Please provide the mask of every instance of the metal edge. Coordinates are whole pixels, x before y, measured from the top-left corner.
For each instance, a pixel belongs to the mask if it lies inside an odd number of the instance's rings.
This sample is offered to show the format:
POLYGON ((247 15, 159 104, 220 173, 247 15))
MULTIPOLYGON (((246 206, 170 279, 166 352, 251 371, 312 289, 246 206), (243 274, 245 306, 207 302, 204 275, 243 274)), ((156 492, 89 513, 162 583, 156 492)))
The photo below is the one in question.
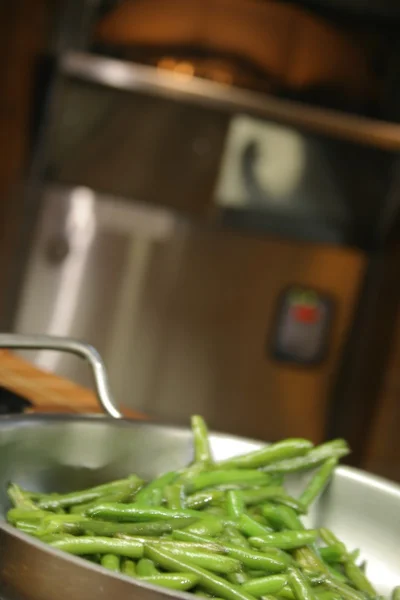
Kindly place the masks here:
POLYGON ((336 111, 303 105, 298 102, 278 99, 268 95, 176 73, 172 73, 152 67, 80 52, 69 52, 60 57, 60 74, 117 89, 134 92, 136 91, 178 100, 188 101, 228 112, 244 112, 257 116, 268 118, 337 138, 394 151, 400 149, 400 124, 341 113, 336 111))

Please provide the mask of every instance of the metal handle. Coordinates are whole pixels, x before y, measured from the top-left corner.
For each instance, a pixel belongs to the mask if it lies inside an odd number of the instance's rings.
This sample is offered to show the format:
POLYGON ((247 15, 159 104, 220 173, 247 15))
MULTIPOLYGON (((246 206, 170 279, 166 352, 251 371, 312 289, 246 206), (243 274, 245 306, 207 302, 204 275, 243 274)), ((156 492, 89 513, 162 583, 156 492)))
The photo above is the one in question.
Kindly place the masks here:
POLYGON ((116 407, 114 400, 109 387, 108 379, 105 367, 101 357, 95 348, 88 344, 73 339, 54 336, 38 335, 10 334, 0 334, 0 348, 12 349, 53 350, 74 354, 86 360, 89 364, 91 368, 94 380, 96 395, 101 406, 108 415, 116 419, 123 418, 123 416, 116 407))

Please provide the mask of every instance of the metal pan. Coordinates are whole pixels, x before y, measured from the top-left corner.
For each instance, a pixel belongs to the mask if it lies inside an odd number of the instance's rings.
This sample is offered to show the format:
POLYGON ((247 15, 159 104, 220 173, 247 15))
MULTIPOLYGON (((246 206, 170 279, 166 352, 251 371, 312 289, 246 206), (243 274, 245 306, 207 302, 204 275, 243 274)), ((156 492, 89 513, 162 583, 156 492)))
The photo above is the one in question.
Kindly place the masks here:
MULTIPOLYGON (((146 478, 187 464, 192 458, 192 438, 189 429, 155 424, 97 417, 35 416, 4 417, 0 422, 0 518, 4 519, 8 504, 5 492, 7 484, 11 479, 25 487, 40 491, 64 491, 96 484, 134 472, 146 478)), ((368 561, 368 575, 383 595, 400 582, 400 487, 357 470, 343 467, 337 470, 331 486, 310 515, 310 525, 323 525, 331 528, 353 548, 362 547, 362 557, 368 561)), ((186 594, 171 593, 109 572, 95 565, 61 553, 16 531, 3 521, 0 525, 0 580, 5 598, 23 598, 27 600, 100 600, 115 597, 119 599, 159 600, 173 596, 191 597, 186 594)), ((105 409, 114 416, 121 417, 108 393, 108 385, 101 359, 90 347, 66 340, 0 336, 0 347, 56 348, 76 353, 88 359, 93 368, 98 394, 105 409)), ((216 458, 220 459, 261 447, 261 442, 220 434, 211 434, 211 444, 216 458)), ((305 483, 298 475, 289 484, 294 492, 305 483)))

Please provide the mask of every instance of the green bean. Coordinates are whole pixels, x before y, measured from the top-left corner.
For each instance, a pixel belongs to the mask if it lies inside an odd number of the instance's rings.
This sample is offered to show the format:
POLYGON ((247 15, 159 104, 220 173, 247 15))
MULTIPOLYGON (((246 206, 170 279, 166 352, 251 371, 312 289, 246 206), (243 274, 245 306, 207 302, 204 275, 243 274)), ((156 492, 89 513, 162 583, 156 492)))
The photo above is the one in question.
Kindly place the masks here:
POLYGON ((280 554, 278 557, 276 552, 269 553, 268 550, 262 553, 249 549, 236 546, 232 544, 224 543, 223 546, 227 554, 227 555, 240 561, 247 567, 262 570, 268 573, 278 573, 284 571, 287 567, 289 563, 289 558, 284 560, 280 554))
POLYGON ((324 462, 301 495, 299 500, 307 510, 311 504, 324 490, 331 478, 333 472, 338 463, 338 458, 330 458, 324 462))
MULTIPOLYGON (((170 547, 180 548, 183 550, 200 550, 220 554, 225 554, 225 550, 222 544, 212 539, 210 541, 176 540, 172 537, 164 537, 156 538, 132 536, 127 536, 123 534, 117 534, 117 539, 124 539, 128 541, 132 539, 143 544, 150 543, 157 546, 164 547, 167 549, 170 547)), ((192 536, 198 539, 203 539, 198 536, 192 536)))
POLYGON ((37 534, 38 530, 38 525, 30 521, 19 520, 14 523, 15 527, 21 531, 28 534, 35 535, 37 534))
POLYGON ((395 587, 392 593, 391 600, 400 600, 400 586, 396 586, 398 587, 395 587))
POLYGON ((135 475, 131 475, 129 478, 122 480, 118 480, 111 483, 101 485, 81 491, 68 493, 69 494, 56 494, 44 495, 38 500, 37 504, 39 508, 53 510, 59 508, 69 507, 75 505, 90 502, 101 497, 118 491, 122 488, 124 489, 128 483, 132 491, 138 489, 142 486, 143 481, 135 475))
MULTIPOLYGON (((276 548, 268 548, 262 553, 257 552, 250 549, 242 548, 230 543, 224 541, 219 543, 225 553, 242 562, 246 567, 256 569, 263 569, 268 572, 282 572, 291 563, 291 558, 281 550, 276 548)), ((182 531, 174 531, 172 534, 173 539, 187 541, 209 543, 213 542, 212 538, 208 538, 201 536, 195 535, 182 531)))
POLYGON ((143 558, 138 561, 136 568, 136 572, 138 577, 147 577, 156 575, 160 574, 153 561, 147 558, 143 558))
POLYGON ((122 532, 127 535, 140 536, 159 536, 167 533, 171 533, 174 529, 178 529, 181 527, 186 527, 188 523, 187 519, 168 521, 158 521, 134 523, 124 523, 105 521, 97 521, 93 519, 87 519, 80 524, 82 530, 91 534, 103 536, 112 536, 122 532))
POLYGON ((54 547, 65 552, 76 555, 99 554, 113 554, 130 558, 138 559, 143 557, 143 552, 144 544, 133 539, 127 540, 103 537, 79 537, 77 538, 67 538, 56 541, 51 544, 54 547))
POLYGON ((134 561, 125 558, 122 562, 121 568, 121 572, 125 575, 127 576, 134 577, 136 576, 136 566, 134 561))
POLYGON ((268 475, 257 470, 228 470, 215 470, 202 472, 196 475, 186 482, 186 491, 192 493, 208 488, 230 485, 248 487, 254 485, 267 485, 269 481, 269 477, 268 475))
POLYGON ((203 550, 194 550, 182 549, 178 546, 171 546, 167 548, 168 552, 177 557, 189 560, 192 563, 198 566, 217 573, 224 574, 231 573, 240 570, 240 562, 236 559, 225 556, 207 552, 203 550))
POLYGON ((42 520, 44 516, 53 514, 36 508, 31 510, 17 507, 10 509, 7 513, 7 521, 12 524, 22 520, 27 521, 38 523, 42 520))
POLYGON ((294 551, 294 557, 298 564, 304 569, 312 573, 316 573, 319 575, 322 573, 328 573, 328 568, 315 551, 310 548, 304 547, 298 549, 294 551))
POLYGON ((248 468, 252 469, 262 467, 274 462, 299 456, 302 456, 314 446, 310 441, 303 439, 287 439, 247 454, 227 459, 219 462, 218 465, 227 468, 248 468))
POLYGON ((283 460, 266 466, 263 470, 268 473, 291 473, 310 469, 324 462, 328 459, 333 458, 339 459, 345 456, 350 452, 347 443, 343 440, 339 439, 328 442, 310 450, 306 455, 283 460))
POLYGON ((349 560, 344 563, 344 570, 347 577, 354 587, 360 591, 366 593, 371 596, 376 596, 377 592, 376 591, 360 568, 353 562, 353 561, 349 560))
POLYGON ((265 504, 262 508, 262 512, 265 518, 277 529, 284 529, 299 530, 304 529, 304 527, 296 512, 290 507, 272 504, 265 504))
POLYGON ((183 484, 176 483, 168 486, 165 489, 165 497, 168 508, 175 510, 179 510, 185 508, 184 492, 184 488, 183 484))
POLYGON ((158 506, 162 504, 164 493, 164 488, 174 482, 177 478, 177 472, 167 472, 146 485, 135 495, 135 503, 151 506, 158 506))
POLYGON ((243 490, 242 494, 245 505, 259 504, 268 501, 274 501, 288 506, 300 513, 304 513, 304 508, 300 502, 286 493, 283 487, 275 486, 265 487, 265 488, 250 490, 243 490))
POLYGON ((227 574, 227 580, 236 585, 241 585, 250 579, 249 578, 248 576, 244 571, 240 570, 233 573, 227 574))
POLYGON ((183 530, 196 534, 206 536, 215 536, 219 534, 223 530, 224 524, 220 519, 213 515, 204 515, 199 514, 200 519, 199 520, 189 524, 183 530))
POLYGON ((120 557, 113 554, 104 554, 101 558, 101 565, 106 568, 112 571, 116 572, 120 572, 120 557))
POLYGON ((242 588, 243 589, 257 598, 264 596, 265 594, 269 594, 273 595, 279 593, 282 588, 287 584, 288 578, 286 575, 273 575, 271 576, 254 579, 243 583, 242 588))
POLYGON ((249 537, 262 536, 266 535, 272 530, 262 525, 252 518, 246 514, 242 514, 239 519, 238 523, 238 527, 239 531, 249 537))
POLYGON ((365 600, 365 596, 360 592, 356 590, 342 582, 332 577, 327 577, 325 581, 326 585, 331 589, 331 591, 335 592, 339 594, 343 600, 365 600))
POLYGON ((337 544, 333 544, 325 547, 319 548, 319 552, 321 557, 325 562, 329 563, 342 562, 345 558, 341 546, 337 544))
POLYGON ((218 504, 224 499, 225 495, 223 491, 217 490, 207 490, 209 491, 198 492, 194 494, 190 495, 186 497, 186 507, 190 509, 201 509, 206 507, 210 505, 218 504))
POLYGON ((196 415, 191 417, 191 424, 193 435, 194 442, 195 460, 196 463, 207 464, 211 464, 213 461, 210 446, 208 435, 208 429, 206 424, 204 420, 201 416, 196 415))
POLYGON ((234 519, 239 518, 244 512, 245 506, 242 493, 238 490, 231 490, 226 493, 227 505, 227 511, 229 516, 234 519))
POLYGON ((303 574, 299 570, 289 566, 288 572, 289 584, 292 590, 296 600, 316 600, 312 590, 303 574))
POLYGON ((286 531, 282 530, 282 531, 266 534, 262 537, 251 537, 249 540, 250 544, 258 548, 262 548, 263 549, 271 546, 285 550, 291 550, 311 544, 318 538, 318 530, 306 530, 294 531, 290 530, 286 531))
POLYGON ((132 492, 131 487, 127 486, 120 489, 120 490, 107 495, 102 496, 90 502, 88 502, 71 506, 69 510, 70 514, 79 514, 84 515, 89 509, 98 505, 105 502, 119 503, 128 501, 132 497, 132 492))
POLYGON ((9 497, 11 501, 16 508, 32 511, 39 510, 39 507, 31 499, 27 493, 23 491, 20 487, 13 483, 8 485, 7 492, 9 497))
POLYGON ((161 574, 140 578, 141 581, 151 584, 179 591, 187 591, 196 586, 199 580, 198 576, 192 573, 170 573, 168 574, 161 574))
POLYGON ((226 600, 253 600, 252 596, 243 591, 240 587, 230 583, 216 575, 191 563, 189 560, 176 557, 168 552, 162 551, 148 544, 145 547, 145 554, 165 570, 173 571, 188 572, 198 576, 198 583, 207 591, 226 600))
POLYGON ((228 543, 249 549, 250 546, 247 540, 236 528, 231 526, 227 526, 224 530, 224 534, 228 543))
POLYGON ((93 518, 97 518, 109 521, 134 522, 165 520, 171 522, 177 520, 181 523, 185 518, 192 523, 194 519, 207 518, 201 512, 184 509, 177 511, 162 507, 150 506, 146 506, 136 503, 132 504, 110 503, 104 503, 92 508, 87 511, 87 515, 93 518))

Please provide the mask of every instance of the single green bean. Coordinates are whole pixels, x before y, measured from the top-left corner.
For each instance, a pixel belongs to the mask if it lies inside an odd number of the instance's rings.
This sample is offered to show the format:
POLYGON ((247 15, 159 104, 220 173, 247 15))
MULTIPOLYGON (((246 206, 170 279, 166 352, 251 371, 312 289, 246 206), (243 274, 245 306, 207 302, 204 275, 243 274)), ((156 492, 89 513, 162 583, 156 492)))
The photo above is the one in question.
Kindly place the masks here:
POLYGON ((244 571, 240 570, 238 571, 233 573, 227 574, 226 579, 227 577, 228 581, 236 585, 241 585, 250 579, 249 578, 249 577, 244 571))
POLYGON ((187 591, 196 586, 199 580, 198 576, 192 573, 170 573, 168 574, 159 574, 146 577, 141 577, 140 580, 149 584, 155 585, 179 591, 187 591))
POLYGON ((400 600, 400 586, 396 586, 398 587, 395 587, 392 593, 391 600, 400 600))
POLYGON ((178 547, 184 550, 200 550, 220 554, 225 554, 225 550, 222 544, 210 538, 210 542, 196 541, 176 540, 172 537, 162 537, 158 538, 148 537, 129 536, 122 534, 118 534, 115 536, 119 539, 124 539, 128 541, 132 539, 143 544, 150 543, 157 546, 164 547, 167 549, 170 547, 178 547))
POLYGON ((104 554, 101 558, 101 565, 109 570, 116 572, 120 572, 120 557, 113 554, 104 554))
POLYGON ((103 484, 95 487, 65 494, 56 494, 44 495, 38 500, 37 504, 39 508, 53 510, 61 507, 62 508, 68 507, 79 504, 90 502, 101 497, 118 491, 125 488, 128 483, 132 491, 138 489, 142 486, 143 481, 135 475, 132 475, 126 479, 115 481, 107 484, 103 484))
POLYGON ((232 519, 239 518, 244 513, 245 507, 242 492, 239 490, 231 490, 226 493, 227 509, 228 514, 232 519))
POLYGON ((157 521, 134 523, 124 523, 105 521, 99 521, 89 518, 80 524, 80 529, 93 535, 108 536, 112 536, 118 534, 123 534, 135 536, 159 536, 188 525, 188 519, 169 521, 157 521))
POLYGON ((331 458, 341 458, 349 454, 349 449, 347 443, 343 440, 339 439, 328 442, 310 450, 306 455, 280 461, 266 466, 263 470, 268 473, 289 473, 311 469, 331 458))
POLYGON ((144 544, 133 539, 129 540, 103 537, 79 537, 77 538, 67 538, 55 541, 51 545, 56 548, 75 555, 100 554, 113 554, 130 558, 138 559, 143 557, 143 552, 144 544))
POLYGON ((331 479, 332 474, 338 463, 338 458, 330 458, 325 461, 315 474, 306 488, 300 496, 300 502, 305 507, 306 511, 312 503, 323 491, 331 479))
POLYGON ((305 529, 296 511, 289 507, 269 503, 262 506, 262 513, 269 523, 270 522, 275 529, 283 529, 298 530, 305 529))
POLYGON ((303 574, 299 570, 289 566, 288 573, 288 578, 290 587, 292 590, 296 600, 315 600, 315 596, 311 588, 303 574))
POLYGON ((252 596, 243 591, 240 587, 235 585, 204 569, 192 564, 189 560, 180 558, 180 559, 168 552, 162 551, 147 543, 145 547, 145 554, 164 569, 171 571, 189 572, 198 576, 198 583, 207 591, 226 600, 253 600, 252 596))
POLYGON ((192 523, 194 519, 207 518, 207 516, 198 511, 183 509, 176 511, 164 507, 148 506, 137 503, 130 504, 112 503, 104 503, 92 508, 87 511, 87 515, 92 518, 110 521, 131 522, 138 522, 149 521, 166 520, 170 522, 177 520, 181 523, 185 518, 192 523))
POLYGON ((257 470, 242 470, 228 469, 226 470, 220 470, 206 471, 198 474, 188 480, 186 484, 186 491, 190 493, 196 492, 208 488, 230 485, 248 487, 254 485, 267 485, 269 481, 269 477, 268 475, 257 470))
POLYGON ((147 577, 160 574, 153 561, 147 558, 141 558, 137 563, 136 568, 136 572, 138 577, 147 577))
POLYGON ((204 515, 198 514, 202 518, 197 521, 190 523, 185 527, 183 529, 188 532, 200 535, 209 536, 215 536, 221 533, 224 526, 224 522, 220 519, 214 515, 204 515))
POLYGON ((252 469, 262 467, 274 462, 299 456, 306 454, 314 445, 309 441, 304 439, 287 439, 265 447, 259 450, 254 451, 250 453, 227 459, 219 462, 218 465, 227 468, 250 468, 252 469))
POLYGON ((201 416, 196 415, 191 417, 191 425, 193 434, 194 442, 195 462, 203 464, 212 464, 213 461, 210 446, 207 426, 204 420, 201 416))
POLYGON ((179 510, 185 508, 184 488, 183 484, 175 483, 165 487, 165 497, 168 508, 172 510, 179 510))
POLYGON ((352 560, 349 560, 344 563, 344 570, 346 575, 348 579, 356 589, 367 594, 371 596, 377 596, 377 592, 372 585, 363 572, 352 560))
POLYGON ((260 552, 236 546, 232 544, 224 543, 223 546, 228 556, 236 559, 242 562, 244 566, 253 569, 259 569, 264 571, 267 573, 278 573, 284 571, 287 567, 290 561, 289 557, 283 559, 283 555, 279 555, 273 550, 270 554, 268 549, 264 552, 260 552))
MULTIPOLYGON (((198 550, 182 549, 181 547, 172 545, 167 548, 167 551, 178 558, 187 559, 193 564, 213 572, 224 574, 231 573, 239 570, 241 565, 239 561, 231 557, 207 552, 203 550, 198 550)), ((162 546, 160 545, 156 547, 162 548, 162 546)))
POLYGON ((211 505, 220 504, 225 496, 225 492, 218 490, 207 490, 209 491, 198 492, 194 494, 190 495, 186 497, 186 507, 190 509, 201 509, 211 505))
POLYGON ((304 547, 298 549, 294 551, 294 557, 296 561, 301 567, 303 569, 311 573, 315 573, 319 575, 323 573, 329 574, 328 567, 321 559, 315 551, 312 548, 304 547))
POLYGON ((290 530, 286 531, 282 530, 282 531, 266 534, 262 537, 250 537, 249 541, 252 546, 263 549, 269 547, 279 548, 285 550, 291 550, 305 546, 314 543, 318 536, 318 530, 304 530, 296 531, 290 530))
POLYGON ((304 507, 298 500, 288 495, 283 487, 275 486, 268 487, 252 490, 243 490, 242 494, 245 505, 260 504, 266 501, 274 501, 292 508, 297 512, 304 513, 304 507))
POLYGON ((325 562, 330 563, 342 562, 346 557, 343 552, 341 545, 335 544, 334 544, 319 548, 319 552, 321 557, 325 562))
POLYGON ((148 506, 158 506, 162 503, 164 495, 164 488, 174 482, 177 478, 177 472, 167 472, 144 486, 135 496, 135 503, 142 504, 148 506))
POLYGON ((273 595, 278 594, 283 587, 287 584, 288 579, 287 575, 281 575, 275 575, 254 579, 243 583, 242 588, 247 592, 253 595, 254 597, 259 598, 267 594, 273 595))
POLYGON ((127 576, 134 577, 136 576, 136 566, 134 561, 125 558, 122 562, 121 568, 121 572, 125 575, 127 576))
POLYGON ((246 514, 242 514, 239 519, 238 523, 238 527, 239 531, 249 537, 262 536, 266 535, 273 530, 262 525, 250 516, 246 514))
POLYGON ((21 520, 20 521, 16 521, 15 526, 16 528, 25 533, 32 535, 36 535, 37 533, 41 533, 39 530, 39 526, 31 521, 27 521, 21 520))

